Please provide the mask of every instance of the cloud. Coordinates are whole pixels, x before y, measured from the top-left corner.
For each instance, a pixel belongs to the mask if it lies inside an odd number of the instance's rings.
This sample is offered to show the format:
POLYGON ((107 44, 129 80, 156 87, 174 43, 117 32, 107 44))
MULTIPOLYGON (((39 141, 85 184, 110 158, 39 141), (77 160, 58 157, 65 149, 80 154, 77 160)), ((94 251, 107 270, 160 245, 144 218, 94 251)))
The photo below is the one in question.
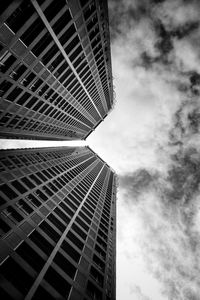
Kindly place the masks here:
MULTIPOLYGON (((137 219, 140 225, 139 233, 140 235, 140 240, 134 240, 138 245, 140 251, 150 273, 162 283, 162 296, 166 295, 170 299, 191 299, 186 297, 185 293, 195 296, 200 294, 200 283, 199 279, 200 265, 200 258, 198 253, 200 236, 200 229, 197 225, 200 220, 200 212, 199 197, 197 192, 197 185, 191 189, 190 183, 192 184, 193 180, 189 180, 193 173, 191 167, 183 165, 178 175, 176 168, 173 169, 173 174, 166 179, 161 173, 160 176, 150 175, 150 172, 142 170, 136 172, 130 176, 121 179, 121 188, 125 189, 124 196, 124 204, 128 210, 134 211, 133 218, 137 219), (182 171, 187 168, 187 177, 182 175, 182 171), (190 195, 189 201, 185 201, 188 196, 188 190, 190 195), (186 186, 189 181, 189 187, 186 186), (182 187, 179 183, 182 182, 182 187)), ((134 232, 135 229, 132 227, 128 229, 134 232)), ((147 287, 141 286, 142 292, 147 287)))
POLYGON ((191 30, 195 29, 195 25, 193 29, 193 24, 195 24, 195 22, 199 23, 199 18, 200 6, 198 2, 199 1, 197 1, 168 0, 169 1, 163 1, 163 3, 153 7, 153 10, 158 18, 161 20, 165 27, 168 31, 174 31, 174 29, 181 29, 187 33, 191 30))
POLYGON ((200 206, 199 202, 200 174, 200 141, 199 137, 200 123, 200 106, 199 102, 200 88, 200 60, 199 49, 200 33, 199 22, 200 6, 199 1, 173 0, 159 1, 146 0, 142 1, 122 1, 109 1, 110 11, 113 68, 118 102, 111 120, 106 123, 105 129, 101 128, 102 132, 107 133, 110 138, 102 137, 101 142, 106 143, 108 154, 107 158, 119 174, 120 184, 120 190, 118 202, 118 216, 121 220, 118 225, 119 257, 123 262, 123 266, 118 258, 120 278, 117 294, 122 295, 124 290, 123 285, 131 292, 126 294, 126 299, 181 300, 200 299, 200 257, 198 252, 200 236, 200 206), (125 265, 128 270, 128 277, 125 273, 125 265), (123 278, 127 279, 126 286, 123 278), (112 143, 109 149, 111 137, 112 143))
POLYGON ((199 278, 200 268, 200 257, 198 251, 200 244, 200 228, 199 224, 200 218, 199 190, 200 186, 200 156, 199 147, 195 146, 197 131, 199 134, 199 119, 192 114, 199 116, 198 109, 198 105, 195 97, 192 101, 183 103, 174 115, 173 121, 169 133, 169 146, 165 153, 169 157, 167 168, 164 173, 156 167, 150 169, 144 168, 136 170, 120 176, 120 188, 124 190, 122 199, 127 211, 134 211, 133 218, 139 219, 140 229, 140 238, 137 242, 139 246, 149 271, 158 281, 162 283, 162 297, 169 299, 199 299, 200 291, 200 282, 199 278))
MULTIPOLYGON (((88 144, 107 162, 118 172, 120 185, 117 203, 117 220, 118 224, 117 237, 117 268, 118 272, 117 281, 118 298, 142 300, 193 300, 200 299, 200 257, 198 252, 200 240, 200 198, 199 194, 200 174, 200 141, 199 137, 200 125, 200 56, 199 52, 200 42, 200 29, 199 25, 200 5, 199 0, 109 0, 111 43, 114 84, 116 86, 117 102, 115 109, 87 139, 88 144)), ((16 142, 6 141, 3 147, 16 146, 16 142)), ((17 141, 18 146, 22 147, 21 142, 17 141)))
POLYGON ((146 296, 142 293, 141 288, 138 286, 132 286, 130 290, 131 294, 134 294, 134 297, 137 297, 138 300, 149 300, 150 298, 146 296))
POLYGON ((124 192, 125 197, 124 198, 127 205, 133 204, 132 203, 132 201, 136 203, 141 200, 140 197, 141 193, 143 193, 147 192, 153 188, 154 184, 157 180, 159 177, 159 173, 155 170, 148 171, 147 169, 137 169, 135 172, 119 176, 119 182, 120 188, 125 191, 124 192))
POLYGON ((197 10, 198 6, 194 0, 195 8, 187 2, 187 7, 191 7, 187 15, 182 1, 168 1, 154 1, 109 1, 112 44, 112 56, 114 83, 116 87, 117 103, 115 108, 112 112, 112 119, 110 114, 88 139, 91 145, 119 173, 124 173, 142 167, 149 167, 156 165, 163 169, 161 162, 169 163, 165 151, 175 151, 168 148, 168 133, 175 114, 183 103, 190 97, 198 93, 199 85, 191 83, 192 76, 197 78, 200 73, 198 69, 198 50, 194 41, 199 35, 198 23, 193 15, 197 10), (170 13, 174 6, 182 17, 178 23, 170 27, 172 17, 170 13), (166 11, 166 19, 162 18, 166 11), (112 144, 109 142, 112 135, 112 144))

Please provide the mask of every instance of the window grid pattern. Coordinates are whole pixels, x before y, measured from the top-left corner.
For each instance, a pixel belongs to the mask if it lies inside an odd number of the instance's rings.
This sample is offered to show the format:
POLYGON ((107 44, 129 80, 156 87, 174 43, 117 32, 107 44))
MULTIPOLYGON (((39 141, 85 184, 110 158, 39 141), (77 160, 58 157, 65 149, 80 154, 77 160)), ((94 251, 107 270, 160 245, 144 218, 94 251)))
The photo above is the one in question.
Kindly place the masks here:
MULTIPOLYGON (((91 45, 88 47, 91 54, 92 54, 92 58, 93 58, 91 62, 93 65, 93 75, 94 79, 97 84, 97 87, 99 91, 99 95, 97 96, 96 94, 96 97, 98 97, 100 103, 99 104, 100 106, 101 101, 100 98, 104 98, 102 103, 104 108, 108 113, 108 109, 104 92, 103 87, 100 76, 100 74, 98 71, 98 67, 96 57, 102 47, 102 43, 100 38, 99 36, 100 34, 98 29, 99 29, 100 24, 97 16, 97 12, 96 11, 94 12, 93 10, 93 12, 89 18, 85 16, 85 14, 83 11, 83 15, 85 19, 85 21, 87 21, 86 25, 86 29, 88 33, 89 37, 89 43, 87 44, 91 45), (94 31, 96 34, 94 37, 92 34, 94 31)), ((95 3, 94 6, 95 8, 95 3)))
POLYGON ((98 8, 100 9, 96 9, 95 1, 92 1, 86 4, 82 5, 83 9, 84 18, 87 23, 87 28, 89 35, 89 37, 93 51, 98 72, 96 73, 100 74, 100 77, 103 88, 104 95, 106 99, 108 110, 112 107, 113 101, 113 90, 111 78, 112 77, 111 72, 111 68, 109 48, 109 36, 107 28, 108 24, 106 20, 107 19, 107 15, 104 2, 99 3, 98 8))
MULTIPOLYGON (((27 41, 28 43, 30 38, 30 41, 34 40, 33 39, 33 33, 30 29, 29 27, 27 31, 28 33, 28 37, 26 33, 26 32, 22 35, 23 41, 26 42, 27 45, 27 41), (25 39, 25 38, 29 38, 29 39, 25 39)), ((38 23, 39 21, 42 25, 40 26, 44 27, 45 26, 41 23, 40 19, 37 19, 32 26, 33 26, 34 29, 38 23)), ((40 71, 41 67, 40 63, 36 68, 40 70, 37 71, 40 71)), ((42 72, 44 75, 44 77, 46 73, 47 77, 48 75, 47 73, 49 72, 44 72, 44 73, 42 72)), ((22 36, 18 33, 17 32, 16 35, 18 34, 19 37, 20 35, 20 37, 22 36)), ((63 2, 60 1, 59 3, 62 3, 63 6, 63 2)), ((66 24, 66 20, 65 18, 65 22, 66 24)), ((62 89, 64 89, 63 87, 62 89)), ((34 18, 33 19, 34 21, 34 18)), ((36 33, 37 35, 37 32, 36 33)))
MULTIPOLYGON (((31 3, 24 1, 19 2, 12 5, 9 2, 2 15, 2 22, 0 26, 0 31, 2 39, 0 42, 0 71, 2 75, 0 82, 0 92, 2 99, 2 103, 0 109, 0 123, 2 135, 7 134, 17 137, 22 133, 24 138, 30 137, 35 139, 35 133, 39 138, 77 139, 86 137, 98 124, 101 120, 80 84, 65 60, 47 29, 36 13, 31 3), (26 16, 22 15, 24 11, 28 14, 26 16)), ((41 8, 50 25, 56 34, 62 46, 76 70, 102 116, 105 117, 105 105, 101 93, 103 93, 102 84, 98 79, 100 75, 99 71, 94 70, 93 62, 89 58, 89 48, 85 47, 85 41, 81 35, 83 26, 78 28, 77 23, 81 13, 81 7, 77 13, 72 13, 64 0, 59 1, 59 5, 55 6, 54 1, 38 1, 41 8), (50 10, 54 8, 54 12, 50 10)), ((89 37, 90 32, 86 33, 89 37)))
MULTIPOLYGON (((74 25, 71 25, 69 29, 63 34, 59 33, 57 36, 58 40, 61 44, 66 54, 71 57, 72 47, 70 46, 76 47, 77 45, 80 41, 78 36, 74 25), (66 42, 66 37, 70 39, 66 42), (69 32, 70 34, 70 35, 68 34, 69 32)), ((70 69, 65 72, 71 79, 72 80, 69 80, 74 82, 70 84, 70 88, 75 84, 77 87, 82 89, 83 94, 80 100, 78 101, 82 101, 82 97, 84 100, 84 105, 86 105, 88 110, 90 110, 96 121, 99 121, 99 117, 100 117, 95 107, 90 100, 87 95, 86 90, 84 90, 82 85, 81 85, 79 80, 76 75, 77 74, 72 74, 72 70, 70 69)), ((44 14, 48 21, 48 17, 46 15, 44 10, 44 14)), ((67 79, 65 75, 63 80, 67 79)), ((65 83, 64 82, 64 86, 67 81, 68 84, 68 78, 65 83)))
MULTIPOLYGON (((114 248, 113 236, 109 234, 112 220, 116 216, 112 205, 113 199, 112 186, 115 175, 105 163, 87 147, 82 148, 74 147, 61 147, 63 148, 38 149, 1 151, 0 155, 1 177, 1 211, 2 245, 6 244, 10 249, 7 255, 0 251, 0 270, 6 284, 0 285, 4 296, 11 299, 21 298, 25 299, 35 284, 37 277, 39 279, 30 299, 40 299, 44 296, 48 299, 63 298, 68 299, 77 292, 77 283, 83 287, 78 290, 83 299, 90 299, 91 295, 101 295, 102 299, 106 299, 109 289, 107 275, 113 276, 112 270, 110 274, 107 265, 110 261, 112 269, 115 261, 112 256, 107 239, 114 248), (8 181, 7 187, 3 186, 8 181), (16 272, 12 272, 14 267, 16 272), (9 284, 10 289, 6 289, 9 284)), ((113 282, 110 291, 112 290, 113 282)))

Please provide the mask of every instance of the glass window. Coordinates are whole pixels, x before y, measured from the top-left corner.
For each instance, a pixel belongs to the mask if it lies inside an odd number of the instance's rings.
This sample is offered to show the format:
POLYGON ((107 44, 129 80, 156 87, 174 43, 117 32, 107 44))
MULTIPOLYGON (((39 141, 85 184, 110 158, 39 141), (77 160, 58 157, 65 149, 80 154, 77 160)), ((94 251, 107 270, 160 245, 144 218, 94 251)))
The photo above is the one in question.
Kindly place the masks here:
POLYGON ((58 205, 66 212, 66 213, 72 217, 74 215, 74 211, 73 211, 67 206, 62 202, 58 205))
POLYGON ((74 203, 75 202, 68 200, 70 199, 65 198, 63 201, 67 204, 74 210, 76 210, 78 205, 78 202, 76 206, 74 203))
POLYGON ((45 9, 44 14, 49 22, 56 16, 56 13, 57 15, 62 8, 63 10, 63 8, 66 4, 67 3, 63 0, 58 0, 60 1, 54 0, 53 0, 47 8, 45 9))
POLYGON ((90 230, 89 229, 89 226, 84 223, 79 217, 76 217, 75 221, 86 231, 90 230))
POLYGON ((74 225, 73 223, 72 228, 83 240, 86 240, 87 234, 85 234, 75 223, 74 225))
POLYGON ((32 174, 31 176, 30 174, 30 179, 34 182, 35 182, 36 185, 40 185, 42 183, 36 175, 32 174))
POLYGON ((44 176, 43 175, 41 172, 37 172, 36 174, 43 182, 47 181, 46 177, 44 176))
POLYGON ((96 243, 95 248, 95 249, 98 253, 102 259, 106 259, 106 253, 100 248, 102 247, 99 247, 96 243))
POLYGON ((43 192, 38 189, 38 190, 35 191, 35 193, 40 200, 42 200, 42 202, 46 202, 48 199, 48 198, 43 192))
POLYGON ((30 110, 32 106, 35 105, 36 101, 37 103, 38 98, 34 96, 30 99, 29 100, 25 105, 25 107, 29 108, 30 110))
POLYGON ((54 268, 50 266, 47 271, 44 277, 44 279, 48 282, 62 295, 66 298, 68 297, 71 289, 71 285, 60 275, 53 269, 54 268))
POLYGON ((105 264, 98 256, 94 254, 93 257, 93 262, 94 262, 97 267, 98 265, 98 267, 103 273, 105 270, 105 264))
POLYGON ((28 1, 23 1, 17 8, 9 17, 6 21, 6 23, 12 30, 15 34, 24 24, 31 16, 35 11, 33 6, 32 3, 26 2, 28 1))
POLYGON ((31 194, 30 194, 25 198, 35 207, 39 207, 41 204, 41 203, 36 197, 31 194))
MULTIPOLYGON (((55 68, 64 60, 64 58, 62 54, 59 54, 54 60, 51 64, 51 67, 52 65, 54 69, 55 68)), ((53 56, 52 54, 51 59, 53 56)))
POLYGON ((36 91, 43 82, 43 80, 39 79, 35 79, 33 83, 30 85, 29 89, 33 91, 34 93, 36 91))
POLYGON ((17 102, 19 105, 23 105, 31 95, 32 94, 30 94, 26 92, 17 100, 17 102))
POLYGON ((65 239, 61 245, 61 248, 76 262, 78 263, 81 255, 67 242, 66 243, 65 239))
POLYGON ((10 77, 14 79, 14 80, 18 80, 23 73, 27 70, 27 67, 21 63, 17 65, 10 74, 10 77))
POLYGON ((53 245, 48 242, 39 232, 35 230, 29 237, 31 241, 33 241, 45 254, 50 255, 54 248, 53 245))
POLYGON ((33 72, 29 72, 26 76, 26 77, 21 80, 21 85, 22 83, 25 87, 29 85, 31 82, 36 76, 33 72))
POLYGON ((47 32, 38 42, 32 49, 31 51, 37 56, 39 56, 51 42, 52 40, 53 42, 53 40, 49 32, 47 32))
POLYGON ((89 296, 91 299, 100 300, 102 299, 102 293, 92 282, 88 281, 87 287, 86 291, 89 296))
POLYGON ((53 241, 58 242, 58 241, 60 237, 60 235, 45 221, 43 221, 39 226, 53 241))
POLYGON ((22 194, 26 192, 27 192, 27 190, 19 181, 15 180, 16 181, 12 181, 11 184, 22 194))
POLYGON ((90 275, 102 288, 103 286, 103 282, 104 278, 92 265, 90 271, 90 275))
MULTIPOLYGON (((42 58, 42 61, 44 64, 45 65, 49 62, 58 51, 59 50, 57 46, 58 45, 53 44, 53 46, 51 46, 51 47, 47 52, 42 58)), ((53 70, 48 67, 48 68, 51 72, 53 70)))
POLYGON ((29 214, 33 212, 33 209, 23 200, 19 200, 16 204, 18 208, 27 214, 29 214))
POLYGON ((70 221, 71 220, 62 210, 57 207, 54 211, 65 223, 67 225, 70 221))
POLYGON ((11 228, 9 225, 0 218, 0 235, 4 234, 2 233, 7 233, 11 228))
POLYGON ((76 267, 65 258, 62 254, 58 252, 55 256, 54 260, 53 260, 67 275, 73 279, 74 279, 74 278, 76 271, 76 267))
POLYGON ((6 184, 4 184, 0 186, 0 190, 9 198, 7 199, 13 199, 17 197, 18 195, 6 184))
POLYGON ((46 218, 49 220, 58 228, 59 231, 60 229, 61 233, 62 231, 63 233, 66 228, 64 224, 60 221, 52 214, 51 214, 46 218))
POLYGON ((68 239, 81 250, 83 249, 84 245, 84 243, 77 238, 71 231, 69 231, 66 236, 67 236, 68 239))
POLYGON ((89 2, 89 0, 80 0, 81 5, 83 8, 85 4, 89 2))
POLYGON ((97 235, 97 241, 101 246, 102 248, 103 246, 103 249, 107 250, 105 249, 107 249, 107 245, 106 242, 99 237, 97 235))
POLYGON ((74 33, 75 35, 76 31, 74 24, 72 24, 62 35, 59 39, 60 42, 63 46, 73 35, 74 33))
POLYGON ((60 17, 52 27, 56 35, 61 31, 72 18, 70 13, 69 10, 66 10, 64 14, 60 17))
POLYGON ((9 89, 12 85, 13 84, 5 80, 0 84, 0 96, 3 96, 9 89))
POLYGON ((23 242, 16 250, 17 253, 34 269, 39 272, 42 268, 45 262, 44 260, 37 252, 33 250, 33 248, 29 246, 26 242, 23 242))
POLYGON ((9 206, 3 210, 2 213, 5 217, 10 219, 10 220, 16 224, 17 223, 23 220, 23 217, 11 206, 9 206))
POLYGON ((13 258, 9 257, 0 267, 0 271, 2 276, 3 276, 10 282, 24 295, 26 295, 31 287, 34 281, 34 278, 31 277, 13 258))
POLYGON ((28 188, 32 189, 36 186, 26 177, 22 177, 24 178, 21 178, 21 180, 28 188))
POLYGON ((55 300, 55 297, 51 296, 42 286, 39 286, 36 291, 32 298, 32 300, 40 300, 42 299, 55 300))
POLYGON ((29 46, 45 27, 44 24, 40 18, 37 18, 28 28, 22 35, 20 38, 24 43, 25 45, 29 46))

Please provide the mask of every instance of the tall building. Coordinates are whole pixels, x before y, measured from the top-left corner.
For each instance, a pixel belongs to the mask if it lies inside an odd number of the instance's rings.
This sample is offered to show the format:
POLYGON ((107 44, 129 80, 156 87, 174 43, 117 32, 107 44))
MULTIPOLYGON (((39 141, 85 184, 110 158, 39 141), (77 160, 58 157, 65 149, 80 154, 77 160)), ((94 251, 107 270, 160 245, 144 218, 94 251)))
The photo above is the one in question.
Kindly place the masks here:
POLYGON ((113 92, 110 49, 107 0, 2 0, 0 6, 0 95, 2 99, 0 103, 0 138, 18 138, 58 140, 64 140, 85 139, 106 116, 113 106, 113 92))
POLYGON ((0 202, 1 206, 0 221, 1 225, 0 264, 0 276, 1 300, 14 299, 39 300, 43 299, 96 300, 115 300, 115 260, 116 250, 115 246, 116 226, 116 175, 112 169, 88 147, 52 147, 52 148, 5 150, 0 150, 0 202))

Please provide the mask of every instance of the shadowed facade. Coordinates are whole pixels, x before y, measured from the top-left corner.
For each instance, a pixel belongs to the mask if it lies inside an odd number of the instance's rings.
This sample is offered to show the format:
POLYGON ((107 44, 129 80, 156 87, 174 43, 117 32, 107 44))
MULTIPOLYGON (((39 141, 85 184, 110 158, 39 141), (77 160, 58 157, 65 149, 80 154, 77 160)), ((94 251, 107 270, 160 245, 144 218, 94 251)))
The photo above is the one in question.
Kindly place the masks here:
POLYGON ((0 221, 1 225, 0 268, 0 282, 2 299, 54 299, 115 300, 115 288, 116 232, 116 175, 113 170, 88 147, 52 147, 52 148, 5 150, 0 150, 0 167, 1 171, 0 182, 0 201, 1 206, 0 221))
POLYGON ((7 1, 3 0, 1 4, 0 27, 0 94, 1 98, 0 107, 0 138, 13 138, 53 140, 70 140, 85 139, 107 115, 113 105, 113 92, 108 19, 107 1, 69 0, 41 0, 7 1))

